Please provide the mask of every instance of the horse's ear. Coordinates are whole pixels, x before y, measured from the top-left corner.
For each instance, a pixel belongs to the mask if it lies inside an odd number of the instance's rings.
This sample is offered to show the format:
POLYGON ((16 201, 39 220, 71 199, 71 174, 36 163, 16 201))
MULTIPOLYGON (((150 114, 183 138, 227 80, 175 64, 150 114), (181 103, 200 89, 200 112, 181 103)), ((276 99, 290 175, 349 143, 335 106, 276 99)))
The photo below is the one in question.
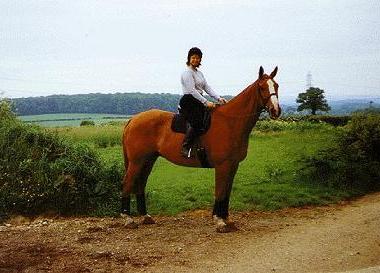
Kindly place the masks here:
POLYGON ((270 75, 271 80, 272 79, 276 76, 278 69, 277 65, 270 75))
POLYGON ((264 70, 262 66, 260 66, 259 73, 259 79, 262 78, 263 74, 264 74, 264 70))

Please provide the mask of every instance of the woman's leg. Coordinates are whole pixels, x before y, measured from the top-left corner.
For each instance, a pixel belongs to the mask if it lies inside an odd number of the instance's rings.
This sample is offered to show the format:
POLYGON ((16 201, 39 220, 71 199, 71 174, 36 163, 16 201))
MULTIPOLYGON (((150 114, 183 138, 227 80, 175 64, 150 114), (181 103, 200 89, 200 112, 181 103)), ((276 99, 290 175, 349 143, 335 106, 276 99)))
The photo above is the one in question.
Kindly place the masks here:
POLYGON ((181 109, 181 113, 184 115, 190 126, 188 126, 182 146, 181 153, 184 157, 189 158, 190 156, 190 150, 195 140, 201 133, 203 129, 203 124, 205 112, 205 106, 191 95, 185 95, 181 98, 180 105, 181 109))

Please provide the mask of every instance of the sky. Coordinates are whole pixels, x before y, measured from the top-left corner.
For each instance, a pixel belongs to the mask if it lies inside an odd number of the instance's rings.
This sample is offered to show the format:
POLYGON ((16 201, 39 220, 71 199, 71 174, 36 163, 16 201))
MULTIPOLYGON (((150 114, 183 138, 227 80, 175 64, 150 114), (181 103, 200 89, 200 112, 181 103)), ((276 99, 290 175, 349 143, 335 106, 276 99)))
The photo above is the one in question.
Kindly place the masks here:
POLYGON ((221 95, 236 95, 257 79, 260 64, 269 75, 276 65, 280 69, 275 79, 280 86, 278 97, 294 101, 299 93, 305 91, 309 71, 312 76, 312 85, 324 90, 327 98, 365 97, 380 97, 380 0, 317 0, 313 1, 295 0, 291 1, 271 0, 262 1, 254 0, 217 1, 197 0, 144 0, 140 1, 116 0, 0 0, 0 96, 8 98, 69 94, 132 92, 181 94, 180 74, 184 71, 188 50, 195 45, 204 51, 201 69, 211 87, 221 95))

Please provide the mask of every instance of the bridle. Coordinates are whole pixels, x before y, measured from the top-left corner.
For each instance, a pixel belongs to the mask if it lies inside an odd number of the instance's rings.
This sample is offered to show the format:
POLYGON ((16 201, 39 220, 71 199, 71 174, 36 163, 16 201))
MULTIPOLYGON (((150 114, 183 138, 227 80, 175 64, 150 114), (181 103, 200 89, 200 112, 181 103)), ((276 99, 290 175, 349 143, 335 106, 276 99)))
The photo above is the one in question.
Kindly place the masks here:
MULTIPOLYGON (((272 96, 276 96, 278 100, 278 98, 277 93, 271 93, 268 97, 264 99, 264 98, 262 95, 262 90, 260 86, 258 86, 257 91, 259 94, 262 104, 263 105, 259 105, 258 111, 255 113, 246 114, 242 115, 230 115, 225 113, 219 112, 219 114, 230 117, 231 118, 242 118, 251 117, 259 115, 265 110, 269 113, 270 113, 269 109, 267 106, 268 101, 270 100, 272 96)), ((216 108, 207 111, 212 111, 223 105, 224 104, 216 103, 216 108)))
POLYGON ((271 94, 266 98, 265 99, 262 95, 262 90, 260 86, 258 88, 259 95, 261 98, 261 100, 263 103, 259 112, 261 113, 264 109, 269 113, 268 102, 271 98, 273 96, 275 96, 277 99, 278 101, 278 97, 277 92, 273 93, 269 93, 271 94))

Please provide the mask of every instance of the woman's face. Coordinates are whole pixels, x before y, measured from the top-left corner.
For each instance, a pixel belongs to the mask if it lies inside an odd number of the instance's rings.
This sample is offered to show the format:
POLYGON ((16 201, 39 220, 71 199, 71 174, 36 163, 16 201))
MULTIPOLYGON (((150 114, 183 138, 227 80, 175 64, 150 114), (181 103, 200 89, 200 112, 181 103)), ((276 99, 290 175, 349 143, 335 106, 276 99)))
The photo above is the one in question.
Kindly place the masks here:
POLYGON ((199 67, 201 61, 201 57, 200 56, 195 54, 195 55, 190 56, 190 60, 189 62, 191 66, 195 67, 199 67))

